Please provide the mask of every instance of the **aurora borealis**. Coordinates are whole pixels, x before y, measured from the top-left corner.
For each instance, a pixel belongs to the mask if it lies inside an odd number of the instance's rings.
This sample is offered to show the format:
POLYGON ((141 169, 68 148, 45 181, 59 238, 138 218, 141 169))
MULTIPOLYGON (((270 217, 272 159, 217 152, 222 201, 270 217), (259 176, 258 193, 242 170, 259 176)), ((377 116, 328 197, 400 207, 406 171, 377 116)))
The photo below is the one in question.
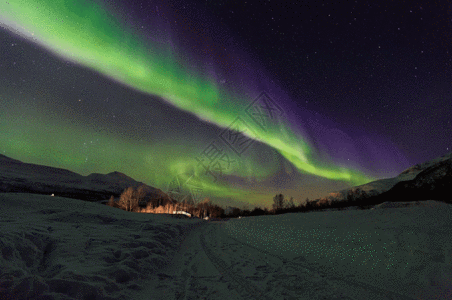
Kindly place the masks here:
MULTIPOLYGON (((314 60, 316 54, 300 55, 315 46, 294 42, 293 53, 281 56, 297 57, 293 64, 300 66, 298 75, 277 54, 266 57, 274 47, 269 44, 254 44, 244 34, 262 28, 264 34, 273 30, 264 25, 249 24, 246 30, 236 31, 228 16, 246 12, 246 6, 219 1, 214 4, 123 1, 47 1, 13 0, 0 2, 1 47, 0 140, 2 153, 15 159, 65 168, 84 174, 118 171, 163 190, 176 175, 196 173, 202 182, 203 193, 225 204, 230 201, 267 205, 275 193, 282 192, 299 200, 319 196, 352 185, 362 184, 382 177, 393 176, 415 163, 443 154, 450 143, 434 132, 450 137, 450 122, 445 118, 450 108, 450 75, 432 74, 441 65, 432 56, 403 74, 394 73, 417 60, 413 45, 404 62, 390 56, 408 45, 384 45, 381 54, 370 54, 350 46, 349 52, 357 52, 355 71, 348 55, 337 49, 337 66, 317 66, 314 72, 299 61, 314 60), (397 98, 398 108, 387 109, 387 119, 369 119, 371 112, 391 104, 385 98, 397 98), (408 152, 404 138, 419 139, 431 138, 431 154, 426 144, 408 152), (400 127, 390 123, 396 110, 409 117, 400 127), (358 79, 360 72, 380 74, 374 79, 358 79), (411 72, 430 74, 429 80, 411 78, 411 72), (342 92, 327 96, 326 91, 338 86, 342 92), (382 74, 372 69, 384 64, 382 74), (240 154, 240 149, 247 143, 251 145, 240 154), (443 99, 444 105, 428 98, 443 99), (299 94, 305 84, 307 93, 299 94), (311 95, 317 85, 318 95, 311 95), (418 127, 424 128, 422 133, 415 132, 418 127), (296 84, 292 77, 302 78, 296 84), (428 116, 434 114, 440 119, 436 120, 428 116), (420 95, 418 87, 427 92, 420 95)), ((337 31, 334 36, 339 40, 341 34, 345 44, 357 34, 337 31)), ((256 18, 267 16, 268 8, 256 8, 256 18)), ((284 49, 286 38, 281 37, 273 43, 284 49)), ((326 51, 318 45, 318 53, 326 51)), ((382 48, 377 44, 374 51, 382 48)))

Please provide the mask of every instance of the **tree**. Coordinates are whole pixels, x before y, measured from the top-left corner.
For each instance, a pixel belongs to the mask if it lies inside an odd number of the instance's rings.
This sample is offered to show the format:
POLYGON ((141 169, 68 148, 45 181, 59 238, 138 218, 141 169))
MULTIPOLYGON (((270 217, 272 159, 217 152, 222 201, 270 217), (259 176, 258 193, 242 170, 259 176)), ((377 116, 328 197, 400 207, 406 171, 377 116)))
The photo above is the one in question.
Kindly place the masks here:
POLYGON ((211 207, 210 200, 209 198, 205 198, 205 199, 197 204, 197 208, 199 211, 199 217, 203 218, 204 217, 209 216, 211 213, 211 207))
POLYGON ((147 193, 146 191, 146 187, 144 185, 140 185, 142 186, 139 186, 136 192, 136 196, 139 202, 140 201, 141 201, 145 199, 147 193))
POLYGON ((255 207, 250 213, 250 216, 256 216, 265 215, 266 213, 266 211, 259 207, 255 207))
POLYGON ((115 206, 114 196, 112 195, 109 200, 107 204, 108 206, 115 207, 116 205, 115 206))
POLYGON ((352 202, 356 200, 356 197, 352 189, 350 189, 347 194, 347 199, 345 199, 349 202, 352 202))
POLYGON ((210 218, 217 218, 224 214, 224 209, 223 209, 217 205, 213 204, 209 204, 208 209, 208 214, 205 216, 208 216, 210 218))
POLYGON ((309 198, 306 199, 305 209, 310 210, 314 208, 314 204, 315 202, 314 200, 312 201, 309 200, 309 198))
POLYGON ((119 207, 127 211, 131 211, 136 209, 138 206, 138 199, 137 194, 134 188, 132 187, 128 187, 130 188, 125 189, 123 193, 120 195, 119 204, 118 202, 119 207))
POLYGON ((291 197, 288 202, 287 204, 287 208, 291 209, 295 208, 294 198, 292 197, 291 197))
POLYGON ((221 207, 217 205, 213 206, 215 207, 214 212, 212 215, 212 217, 217 218, 221 217, 220 216, 224 215, 224 209, 221 207))
POLYGON ((232 211, 232 216, 235 217, 239 216, 241 214, 241 210, 238 208, 234 208, 232 211))
POLYGON ((309 198, 307 197, 305 200, 304 208, 306 208, 310 206, 311 202, 309 198))
POLYGON ((250 212, 249 205, 247 202, 246 204, 244 204, 242 212, 242 216, 249 216, 251 211, 250 212))
POLYGON ((284 195, 282 194, 278 194, 280 195, 276 195, 273 199, 273 209, 276 210, 280 210, 284 208, 285 201, 284 200, 284 195))

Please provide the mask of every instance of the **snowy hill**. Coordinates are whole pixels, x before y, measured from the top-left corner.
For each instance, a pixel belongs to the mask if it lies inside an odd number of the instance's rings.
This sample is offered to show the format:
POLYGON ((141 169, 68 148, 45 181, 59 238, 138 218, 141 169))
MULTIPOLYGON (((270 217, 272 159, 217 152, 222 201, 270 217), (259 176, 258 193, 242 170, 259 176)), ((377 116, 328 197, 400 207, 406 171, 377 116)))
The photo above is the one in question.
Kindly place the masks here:
POLYGON ((21 161, 10 158, 4 155, 0 154, 0 161, 2 165, 7 164, 22 163, 21 161))
POLYGON ((161 198, 169 200, 169 197, 161 190, 147 185, 119 172, 114 172, 106 174, 102 174, 94 173, 87 176, 83 176, 74 172, 64 169, 34 164, 25 163, 0 154, 0 192, 15 192, 51 195, 84 200, 97 201, 109 199, 111 196, 118 197, 126 188, 131 187, 145 186, 148 198, 161 198))
POLYGON ((421 172, 417 174, 415 178, 411 180, 398 182, 389 190, 379 195, 378 197, 386 199, 389 201, 401 201, 397 199, 423 200, 429 199, 442 200, 451 200, 450 191, 450 187, 452 184, 452 158, 448 158, 450 159, 438 160, 433 164, 425 165, 421 172))
POLYGON ((436 168, 445 162, 452 160, 452 152, 427 162, 413 166, 400 173, 399 175, 393 178, 388 178, 375 181, 361 185, 353 187, 350 189, 343 190, 338 193, 334 193, 339 196, 333 197, 339 200, 344 200, 344 196, 351 192, 354 196, 360 196, 364 192, 371 196, 376 196, 388 191, 394 187, 398 184, 402 182, 408 182, 416 179, 419 174, 427 170, 431 170, 436 168))

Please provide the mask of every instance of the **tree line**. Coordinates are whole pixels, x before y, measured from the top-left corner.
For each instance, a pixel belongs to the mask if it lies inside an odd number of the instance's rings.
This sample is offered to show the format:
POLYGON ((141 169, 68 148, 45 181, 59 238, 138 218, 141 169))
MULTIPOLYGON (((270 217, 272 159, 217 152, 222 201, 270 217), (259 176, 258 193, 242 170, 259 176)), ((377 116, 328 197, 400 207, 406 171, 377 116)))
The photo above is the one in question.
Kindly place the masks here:
POLYGON ((152 201, 145 201, 147 194, 146 188, 143 186, 139 186, 138 188, 130 187, 124 190, 117 201, 112 195, 107 204, 109 206, 119 208, 130 212, 153 213, 168 213, 170 214, 176 211, 184 211, 199 218, 209 217, 212 218, 219 218, 224 215, 224 209, 219 206, 212 203, 209 198, 206 198, 202 201, 196 204, 192 197, 188 197, 182 201, 179 202, 173 199, 167 198, 160 198, 152 199, 152 201))
MULTIPOLYGON (((249 216, 272 215, 294 212, 304 212, 317 211, 325 209, 342 210, 348 207, 354 206, 358 209, 369 209, 378 204, 388 201, 414 201, 416 198, 408 199, 399 195, 393 195, 388 192, 381 194, 368 193, 360 189, 355 189, 341 192, 332 197, 322 198, 314 200, 305 199, 304 203, 296 204, 293 197, 286 199, 283 194, 278 194, 273 197, 273 202, 270 209, 266 207, 255 207, 250 210, 247 204, 244 209, 235 208, 227 214, 223 208, 210 202, 208 198, 196 204, 190 197, 179 202, 173 199, 158 198, 143 204, 146 194, 146 189, 141 186, 136 189, 132 187, 127 188, 120 196, 117 202, 112 195, 107 205, 119 208, 127 211, 151 213, 172 213, 175 211, 184 211, 196 217, 203 218, 207 216, 211 218, 236 218, 240 216, 249 216)), ((450 203, 450 198, 443 202, 450 203)))
POLYGON ((147 191, 143 185, 137 188, 129 187, 123 191, 117 201, 112 195, 107 204, 107 205, 125 210, 125 211, 147 213, 166 213, 170 214, 176 211, 184 211, 199 218, 209 217, 212 218, 236 218, 240 216, 248 216, 271 215, 292 212, 304 212, 317 210, 327 208, 336 208, 341 209, 355 201, 355 197, 351 194, 346 196, 344 201, 329 201, 324 198, 311 201, 306 197, 305 203, 296 204, 293 197, 286 199, 283 194, 278 194, 274 196, 271 209, 264 207, 255 207, 250 210, 247 204, 244 209, 235 208, 227 214, 223 208, 210 202, 208 198, 196 204, 191 197, 189 197, 180 202, 173 199, 156 198, 151 201, 145 202, 147 191))

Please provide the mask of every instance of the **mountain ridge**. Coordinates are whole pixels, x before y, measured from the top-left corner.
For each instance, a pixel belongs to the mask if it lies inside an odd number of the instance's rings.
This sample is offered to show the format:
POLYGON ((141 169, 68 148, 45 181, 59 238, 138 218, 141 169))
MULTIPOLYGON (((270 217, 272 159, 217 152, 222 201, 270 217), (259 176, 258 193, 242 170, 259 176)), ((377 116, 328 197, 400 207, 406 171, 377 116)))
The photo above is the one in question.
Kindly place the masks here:
POLYGON ((42 165, 27 163, 0 154, 0 192, 21 192, 52 195, 90 201, 100 201, 109 199, 112 196, 116 198, 128 187, 134 187, 145 186, 148 200, 157 199, 164 199, 168 201, 172 200, 168 195, 161 190, 137 181, 123 173, 115 171, 106 174, 94 173, 84 176, 66 169, 53 167, 42 165))
POLYGON ((438 198, 434 200, 444 199, 443 194, 447 195, 447 186, 452 185, 452 152, 423 163, 415 165, 403 171, 395 177, 382 179, 340 191, 336 193, 331 193, 327 199, 331 201, 341 201, 349 199, 361 200, 378 202, 379 200, 396 201, 402 197, 420 200, 424 197, 431 199, 438 198))

